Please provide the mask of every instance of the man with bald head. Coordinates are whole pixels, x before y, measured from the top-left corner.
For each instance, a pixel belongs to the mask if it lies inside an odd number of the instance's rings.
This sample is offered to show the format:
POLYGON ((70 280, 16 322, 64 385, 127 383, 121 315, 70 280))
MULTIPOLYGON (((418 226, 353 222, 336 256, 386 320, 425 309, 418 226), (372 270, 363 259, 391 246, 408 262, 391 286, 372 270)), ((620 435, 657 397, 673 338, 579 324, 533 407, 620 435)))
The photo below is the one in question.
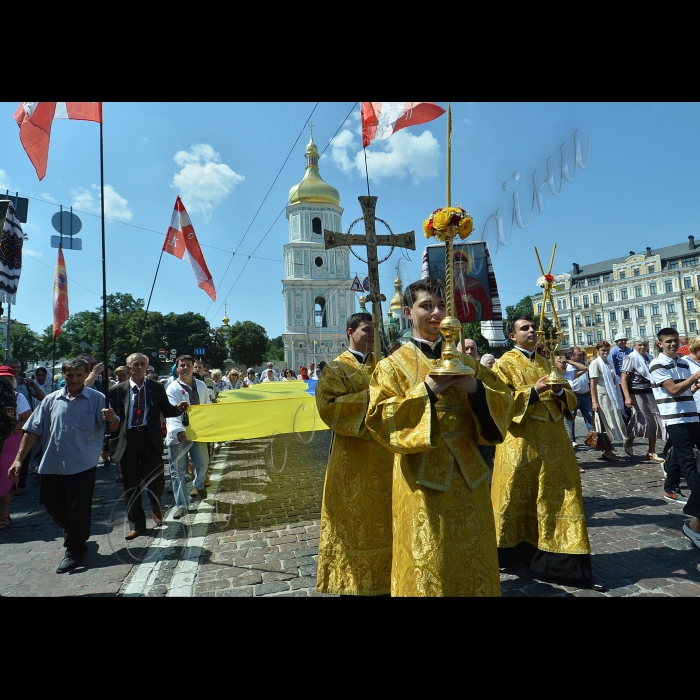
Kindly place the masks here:
POLYGON ((458 351, 466 354, 471 356, 476 360, 480 359, 478 354, 476 342, 472 339, 466 339, 462 340, 458 345, 458 351))
POLYGON ((131 527, 125 538, 132 541, 146 529, 146 518, 141 499, 142 481, 145 485, 151 506, 154 523, 159 526, 163 519, 161 499, 164 490, 163 437, 160 414, 166 417, 175 417, 187 411, 187 401, 181 401, 176 405, 170 403, 164 387, 161 383, 146 379, 149 362, 145 354, 133 353, 126 359, 131 377, 109 389, 109 399, 121 422, 118 431, 111 434, 109 448, 112 462, 121 462, 127 512, 131 527))

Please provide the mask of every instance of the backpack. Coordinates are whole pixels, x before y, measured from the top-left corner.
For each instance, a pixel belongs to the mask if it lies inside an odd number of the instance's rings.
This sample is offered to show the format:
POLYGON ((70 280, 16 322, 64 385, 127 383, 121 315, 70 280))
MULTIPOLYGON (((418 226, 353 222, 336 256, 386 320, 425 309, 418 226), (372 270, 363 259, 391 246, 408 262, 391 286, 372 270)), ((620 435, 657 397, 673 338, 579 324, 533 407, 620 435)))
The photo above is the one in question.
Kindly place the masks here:
POLYGON ((0 380, 0 447, 4 442, 14 431, 16 427, 17 417, 17 406, 14 389, 9 381, 3 377, 0 380))

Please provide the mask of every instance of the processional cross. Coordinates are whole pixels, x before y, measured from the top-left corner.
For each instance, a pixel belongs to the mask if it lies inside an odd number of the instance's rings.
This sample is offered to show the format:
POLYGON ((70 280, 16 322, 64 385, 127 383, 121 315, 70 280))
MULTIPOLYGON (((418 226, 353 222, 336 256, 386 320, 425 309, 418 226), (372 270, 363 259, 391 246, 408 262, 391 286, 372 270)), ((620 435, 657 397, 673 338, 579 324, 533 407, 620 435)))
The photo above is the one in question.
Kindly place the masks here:
POLYGON ((381 320, 381 302, 387 299, 380 291, 379 272, 379 264, 387 259, 395 247, 415 250, 415 236, 414 231, 396 235, 392 233, 387 223, 375 216, 377 196, 359 196, 358 200, 362 208, 363 216, 355 220, 351 225, 347 233, 340 233, 324 229, 325 250, 343 246, 364 246, 367 250, 367 261, 352 252, 357 258, 368 264, 368 274, 370 289, 366 299, 372 302, 372 309, 375 343, 375 358, 381 355, 381 347, 379 343, 379 327, 381 320), (352 233, 352 226, 364 219, 365 235, 352 233), (376 230, 376 220, 382 222, 390 232, 388 235, 377 235, 376 230), (391 246, 391 252, 379 261, 377 248, 380 246, 391 246))

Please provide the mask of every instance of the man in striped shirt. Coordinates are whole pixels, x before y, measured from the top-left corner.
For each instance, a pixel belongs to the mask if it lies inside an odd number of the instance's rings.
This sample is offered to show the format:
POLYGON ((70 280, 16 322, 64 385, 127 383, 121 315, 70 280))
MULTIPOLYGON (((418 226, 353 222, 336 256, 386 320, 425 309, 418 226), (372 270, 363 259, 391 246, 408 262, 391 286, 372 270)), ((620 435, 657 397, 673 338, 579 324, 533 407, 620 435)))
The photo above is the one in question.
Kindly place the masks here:
MULTIPOLYGON (((693 396, 693 387, 700 379, 700 371, 691 375, 690 366, 677 352, 680 345, 678 331, 672 328, 664 328, 658 334, 658 343, 661 353, 649 365, 653 391, 660 415, 664 423, 673 446, 673 457, 666 466, 666 479, 664 485, 665 499, 686 505, 684 510, 688 515, 688 501, 679 488, 682 475, 685 479, 691 491, 691 500, 698 502, 695 508, 700 516, 700 477, 697 471, 693 449, 696 443, 700 426, 700 419, 693 396)), ((700 547, 700 520, 694 517, 690 524, 693 528, 684 525, 683 530, 687 534, 686 529, 694 535, 696 526, 698 542, 694 542, 700 547)))

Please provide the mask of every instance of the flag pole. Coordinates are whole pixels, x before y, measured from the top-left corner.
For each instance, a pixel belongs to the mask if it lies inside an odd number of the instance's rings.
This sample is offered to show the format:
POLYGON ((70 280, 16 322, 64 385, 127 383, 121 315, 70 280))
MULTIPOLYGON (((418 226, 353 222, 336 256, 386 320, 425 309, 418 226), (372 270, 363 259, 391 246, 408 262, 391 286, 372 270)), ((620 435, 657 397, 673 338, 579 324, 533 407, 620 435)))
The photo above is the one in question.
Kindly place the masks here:
POLYGON ((161 249, 161 253, 159 259, 152 286, 147 305, 145 311, 142 324, 139 335, 136 347, 136 351, 140 353, 141 345, 141 341, 142 335, 145 325, 146 319, 155 285, 164 250, 165 249, 161 249))
POLYGON ((103 118, 101 113, 100 128, 100 158, 101 192, 101 218, 102 240, 102 267, 103 289, 103 364, 104 368, 103 381, 103 389, 105 396, 105 408, 109 408, 108 391, 109 383, 108 379, 109 375, 108 364, 108 337, 107 314, 107 295, 106 272, 106 246, 105 223, 104 184, 103 132, 103 118))
POLYGON ((52 366, 51 370, 52 372, 51 376, 52 388, 53 392, 56 388, 56 384, 54 380, 55 375, 56 355, 56 338, 54 335, 53 342, 53 349, 52 366))

